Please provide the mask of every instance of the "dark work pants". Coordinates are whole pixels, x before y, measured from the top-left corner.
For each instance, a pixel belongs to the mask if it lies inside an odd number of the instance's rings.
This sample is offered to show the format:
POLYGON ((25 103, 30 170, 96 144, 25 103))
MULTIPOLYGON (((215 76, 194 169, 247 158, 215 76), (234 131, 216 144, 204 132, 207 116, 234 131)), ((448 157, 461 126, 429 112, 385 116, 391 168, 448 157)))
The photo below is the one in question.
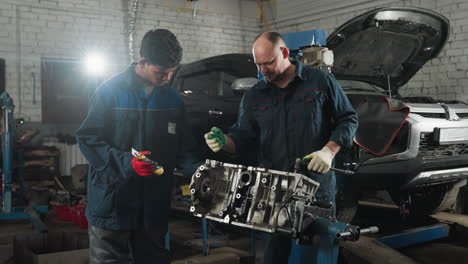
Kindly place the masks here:
POLYGON ((161 264, 170 264, 170 256, 169 251, 164 248, 164 239, 165 233, 152 233, 146 230, 128 231, 118 231, 98 228, 90 225, 89 229, 90 245, 90 263, 93 264, 144 264, 148 263, 161 264))

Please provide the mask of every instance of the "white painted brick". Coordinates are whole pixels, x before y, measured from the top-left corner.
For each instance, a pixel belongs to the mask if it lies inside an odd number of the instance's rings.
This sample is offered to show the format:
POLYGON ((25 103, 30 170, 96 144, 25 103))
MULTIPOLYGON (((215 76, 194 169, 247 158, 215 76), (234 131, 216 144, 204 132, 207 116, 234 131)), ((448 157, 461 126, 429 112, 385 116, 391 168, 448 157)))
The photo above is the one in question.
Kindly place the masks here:
POLYGON ((448 77, 451 78, 456 79, 468 77, 467 76, 465 71, 451 71, 449 72, 448 73, 448 77))
POLYGON ((442 70, 446 70, 448 72, 456 71, 455 65, 451 64, 448 64, 444 66, 440 66, 442 67, 444 67, 440 69, 442 70))
POLYGON ((11 56, 10 52, 14 51, 14 46, 12 45, 9 46, 9 45, 2 44, 2 38, 0 38, 0 57, 5 58, 7 56, 11 56))
POLYGON ((458 56, 463 55, 463 50, 461 49, 455 49, 453 48, 446 51, 446 56, 458 56))
POLYGON ((7 31, 0 31, 0 38, 6 38, 10 36, 10 33, 7 31))
POLYGON ((76 18, 75 22, 79 25, 88 25, 90 24, 90 20, 87 18, 83 18, 77 17, 79 18, 76 18))
POLYGON ((468 63, 466 62, 461 62, 456 64, 456 69, 459 70, 464 71, 468 71, 468 63))
POLYGON ((32 26, 21 26, 21 32, 31 33, 32 32, 40 32, 42 31, 40 27, 32 26))
POLYGON ((468 62, 468 56, 467 52, 468 50, 468 48, 464 50, 464 52, 466 55, 467 53, 467 55, 461 56, 459 57, 459 61, 462 62, 468 62))
POLYGON ((31 8, 28 9, 30 10, 21 10, 21 13, 29 13, 31 12, 35 14, 38 14, 39 16, 44 15, 51 15, 49 10, 44 8, 35 8, 31 10, 31 8))
POLYGON ((411 87, 418 88, 422 88, 423 86, 423 82, 421 81, 412 81, 410 82, 411 86, 411 87))
POLYGON ((59 16, 57 17, 57 21, 62 22, 75 22, 75 20, 73 16, 63 15, 65 16, 59 16))
POLYGON ((431 80, 423 80, 423 87, 432 87, 433 83, 433 81, 431 80))
POLYGON ((0 2, 0 10, 10 10, 14 9, 14 6, 12 4, 8 3, 6 1, 4 2, 0 2))
POLYGON ((56 6, 58 5, 58 1, 48 0, 41 0, 40 3, 41 5, 50 6, 56 6))
POLYGON ((15 17, 16 15, 15 9, 2 9, 4 10, 0 10, 0 13, 2 17, 15 17))
POLYGON ((57 20, 57 16, 50 15, 47 13, 43 13, 45 14, 39 14, 38 16, 38 20, 51 21, 55 21, 57 20))
POLYGON ((459 79, 458 80, 458 84, 461 89, 461 92, 464 93, 468 93, 468 89, 463 88, 466 87, 467 87, 468 83, 468 78, 461 78, 459 79))
POLYGON ((63 22, 47 22, 47 27, 55 29, 63 29, 65 25, 63 22))
POLYGON ((453 63, 451 64, 459 62, 459 57, 451 57, 449 58, 450 62, 451 63, 453 63))
POLYGON ((439 57, 441 64, 444 64, 442 65, 447 64, 449 63, 449 57, 445 56, 441 57, 439 57))
POLYGON ((466 18, 459 19, 455 19, 450 22, 457 26, 461 26, 468 25, 468 18, 464 17, 466 18))
POLYGON ((458 83, 457 79, 450 79, 448 80, 449 86, 453 87, 457 87, 457 81, 458 83))
POLYGON ((449 48, 452 49, 462 49, 466 47, 467 47, 467 43, 464 41, 452 41, 450 44, 449 48))
POLYGON ((11 23, 10 17, 6 16, 0 16, 0 25, 3 24, 7 24, 11 23))

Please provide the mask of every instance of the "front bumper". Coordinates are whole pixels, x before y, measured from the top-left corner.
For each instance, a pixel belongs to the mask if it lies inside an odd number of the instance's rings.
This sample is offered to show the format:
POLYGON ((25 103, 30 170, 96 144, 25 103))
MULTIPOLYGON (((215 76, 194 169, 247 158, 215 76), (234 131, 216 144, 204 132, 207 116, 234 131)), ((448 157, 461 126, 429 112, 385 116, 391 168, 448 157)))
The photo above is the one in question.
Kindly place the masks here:
POLYGON ((417 187, 417 186, 426 185, 442 182, 451 181, 455 180, 460 179, 468 178, 468 167, 463 168, 451 169, 442 170, 430 171, 421 172, 418 174, 400 189, 409 189, 417 187))
POLYGON ((430 184, 434 184, 457 180, 461 178, 468 178, 468 175, 462 174, 468 171, 468 155, 460 155, 453 157, 440 159, 426 160, 418 156, 408 160, 404 160, 381 163, 367 164, 359 167, 353 177, 354 182, 363 188, 368 189, 398 189, 419 187, 430 184), (461 175, 457 174, 461 171, 461 175))

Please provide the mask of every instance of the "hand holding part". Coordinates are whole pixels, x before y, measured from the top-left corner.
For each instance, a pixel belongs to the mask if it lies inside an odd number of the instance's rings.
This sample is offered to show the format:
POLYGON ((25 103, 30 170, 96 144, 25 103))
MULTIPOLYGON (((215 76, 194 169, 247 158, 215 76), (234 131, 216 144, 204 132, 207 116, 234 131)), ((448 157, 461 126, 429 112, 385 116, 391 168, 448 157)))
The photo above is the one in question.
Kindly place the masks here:
POLYGON ((223 148, 225 144, 225 138, 224 134, 221 129, 217 128, 218 127, 213 127, 210 132, 204 135, 206 143, 210 148, 213 152, 217 152, 223 148))
POLYGON ((132 149, 132 155, 134 156, 132 159, 132 166, 134 170, 138 175, 143 176, 148 176, 154 174, 158 175, 162 175, 164 172, 164 168, 157 163, 158 162, 153 161, 146 156, 147 155, 152 154, 148 151, 139 152, 132 149))
POLYGON ((316 151, 304 157, 303 160, 307 160, 311 159, 308 165, 308 170, 312 170, 321 173, 326 173, 330 170, 333 158, 334 158, 335 154, 332 150, 325 146, 321 149, 322 150, 316 151))

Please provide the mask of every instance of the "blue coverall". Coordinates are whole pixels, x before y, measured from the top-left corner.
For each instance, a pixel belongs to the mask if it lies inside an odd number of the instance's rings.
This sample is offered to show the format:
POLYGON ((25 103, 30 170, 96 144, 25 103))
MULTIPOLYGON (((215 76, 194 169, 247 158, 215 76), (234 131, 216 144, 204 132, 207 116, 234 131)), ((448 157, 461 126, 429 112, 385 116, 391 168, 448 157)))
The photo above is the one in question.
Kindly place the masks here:
MULTIPOLYGON (((240 106, 238 120, 229 132, 236 146, 236 150, 241 153, 254 146, 260 147, 258 163, 262 167, 284 171, 293 171, 295 160, 320 149, 329 141, 333 141, 344 147, 351 147, 353 138, 357 127, 357 116, 349 100, 332 74, 322 70, 308 67, 297 61, 292 61, 296 66, 296 72, 294 80, 285 88, 279 88, 265 80, 260 81, 244 95, 240 106)), ((266 236, 265 247, 265 263, 274 263, 283 264, 288 263, 291 243, 290 239, 283 238, 278 234, 266 236)), ((321 184, 317 194, 317 200, 325 202, 335 202, 336 188, 335 173, 331 171, 323 175, 311 172, 302 172, 321 184)))
POLYGON ((83 154, 89 162, 88 189, 88 203, 86 209, 86 217, 91 225, 103 229, 126 231, 139 230, 158 239, 162 238, 167 230, 170 199, 173 183, 173 169, 178 166, 188 175, 194 172, 196 162, 191 148, 193 144, 183 102, 175 90, 167 85, 154 88, 151 94, 147 95, 134 70, 136 64, 131 64, 127 70, 115 76, 98 87, 92 98, 87 116, 76 133, 78 144, 83 154), (133 171, 131 163, 131 148, 141 151, 151 151, 150 157, 163 166, 165 171, 164 175, 139 176, 133 171))

